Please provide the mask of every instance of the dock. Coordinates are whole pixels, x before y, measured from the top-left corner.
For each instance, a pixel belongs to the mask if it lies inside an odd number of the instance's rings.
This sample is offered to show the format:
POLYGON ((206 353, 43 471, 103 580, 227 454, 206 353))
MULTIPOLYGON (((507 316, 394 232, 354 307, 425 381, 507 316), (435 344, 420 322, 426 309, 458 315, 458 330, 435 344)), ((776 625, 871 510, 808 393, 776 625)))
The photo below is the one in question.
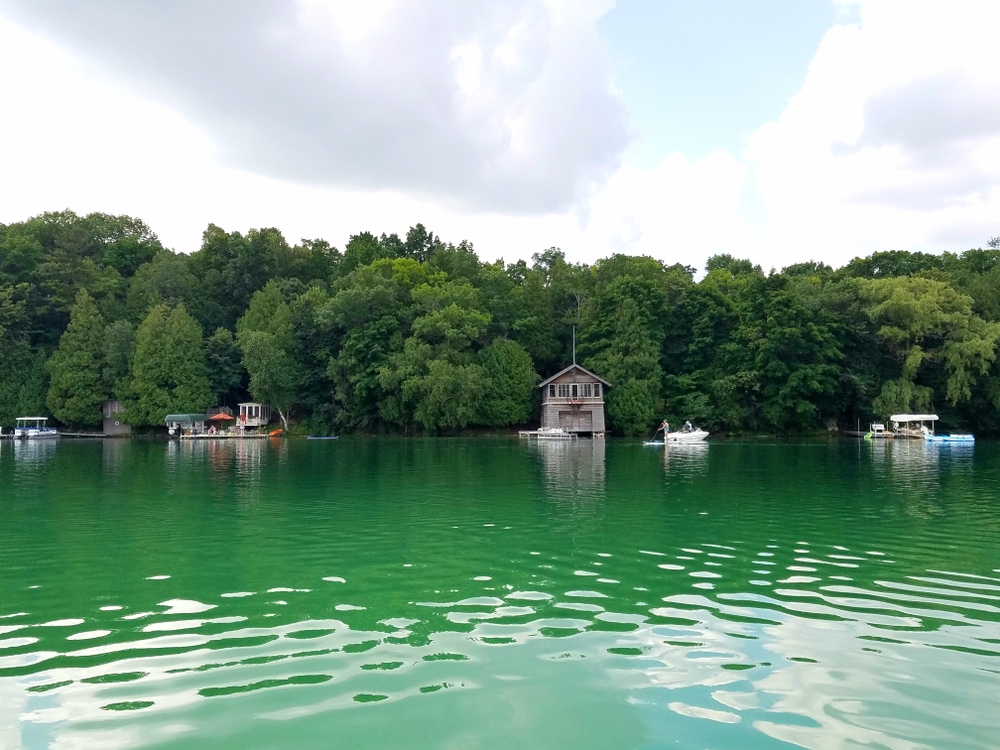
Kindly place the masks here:
POLYGON ((577 439, 578 435, 575 433, 543 428, 539 430, 523 430, 518 432, 519 437, 564 440, 577 439))
POLYGON ((203 434, 183 435, 176 436, 180 439, 185 440, 204 440, 233 439, 237 440, 254 439, 261 439, 271 437, 279 437, 277 436, 272 436, 267 433, 235 434, 225 434, 221 433, 213 434, 203 434))

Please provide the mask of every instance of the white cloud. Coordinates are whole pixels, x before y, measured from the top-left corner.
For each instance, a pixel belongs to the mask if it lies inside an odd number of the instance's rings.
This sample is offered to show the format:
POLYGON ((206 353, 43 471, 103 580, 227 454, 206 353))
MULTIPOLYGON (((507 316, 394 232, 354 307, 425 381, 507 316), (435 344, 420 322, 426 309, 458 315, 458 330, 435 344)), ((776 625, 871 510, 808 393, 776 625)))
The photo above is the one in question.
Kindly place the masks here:
POLYGON ((257 4, 249 22, 234 21, 234 34, 265 34, 268 62, 295 48, 256 98, 253 89, 267 70, 257 63, 226 92, 233 64, 183 48, 205 78, 191 94, 188 78, 142 64, 128 83, 107 74, 109 59, 57 44, 0 20, 0 83, 7 109, 0 121, 0 222, 62 207, 142 216, 173 248, 194 250, 208 221, 233 229, 276 225, 291 240, 320 236, 340 245, 355 231, 402 232, 419 220, 449 240, 470 239, 485 258, 521 259, 552 245, 563 247, 572 259, 590 261, 614 252, 640 253, 697 266, 716 251, 748 256, 768 269, 811 258, 837 264, 880 249, 964 250, 1000 232, 1000 67, 992 63, 992 30, 1000 19, 1000 5, 862 1, 862 24, 834 26, 824 38, 801 89, 778 120, 750 136, 745 154, 714 153, 693 164, 676 153, 652 170, 615 163, 625 116, 609 75, 594 25, 609 3, 528 2, 467 12, 420 37, 447 5, 437 0, 418 23, 389 0, 361 6, 302 0, 294 13, 271 17, 257 4), (319 68, 336 70, 288 97, 269 98, 298 64, 306 76, 319 68), (317 186, 298 166, 314 157, 318 170, 341 160, 343 184, 317 186), (255 138, 295 141, 244 159, 255 138), (296 109, 317 92, 325 97, 311 110, 296 109), (420 40, 431 46, 430 63, 418 60, 420 40), (204 98, 217 89, 222 102, 209 107, 204 98), (293 113, 255 112, 289 105, 293 113))
POLYGON ((165 102, 209 134, 223 164, 279 179, 347 189, 388 189, 430 197, 462 208, 535 214, 568 208, 580 193, 615 169, 628 140, 627 110, 611 85, 608 59, 594 27, 592 3, 570 14, 540 0, 467 3, 450 0, 355 2, 308 0, 227 0, 211 3, 134 3, 130 0, 83 4, 70 0, 1 0, 0 5, 19 24, 60 42, 129 92, 165 102))
POLYGON ((771 254, 777 265, 813 257, 840 264, 854 256, 893 248, 939 252, 981 245, 1000 226, 1000 67, 989 62, 992 31, 1000 20, 1000 8, 981 3, 931 3, 877 1, 861 3, 862 24, 831 28, 812 62, 806 82, 778 121, 764 126, 751 137, 747 154, 766 205, 770 228, 754 252, 771 254))

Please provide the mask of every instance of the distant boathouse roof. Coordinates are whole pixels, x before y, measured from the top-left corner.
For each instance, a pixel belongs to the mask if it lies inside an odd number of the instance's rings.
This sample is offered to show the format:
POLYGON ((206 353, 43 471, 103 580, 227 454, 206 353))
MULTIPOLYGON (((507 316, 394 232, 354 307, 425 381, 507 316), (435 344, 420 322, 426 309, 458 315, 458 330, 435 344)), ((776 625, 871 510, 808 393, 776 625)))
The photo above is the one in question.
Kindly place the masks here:
POLYGON ((536 387, 541 388, 572 370, 577 370, 586 375, 603 384, 607 387, 612 387, 612 385, 605 380, 577 364, 572 364, 544 381, 536 387))

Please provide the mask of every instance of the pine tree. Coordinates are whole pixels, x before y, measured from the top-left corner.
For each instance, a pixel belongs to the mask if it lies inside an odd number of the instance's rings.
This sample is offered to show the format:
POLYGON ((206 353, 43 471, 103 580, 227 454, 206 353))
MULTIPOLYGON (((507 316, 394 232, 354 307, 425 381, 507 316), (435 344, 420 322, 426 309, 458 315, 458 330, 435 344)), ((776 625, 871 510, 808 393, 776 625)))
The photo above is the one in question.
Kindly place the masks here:
POLYGON ((485 394, 481 401, 479 421, 484 424, 499 426, 526 423, 531 413, 532 397, 538 378, 529 355, 520 345, 507 339, 498 338, 480 352, 480 358, 488 383, 485 394))
POLYGON ((126 421, 133 425, 162 425, 167 414, 203 412, 213 399, 207 374, 201 328, 180 304, 171 311, 166 305, 158 305, 151 310, 137 331, 130 396, 126 404, 126 421))
POLYGON ((76 294, 76 301, 72 309, 70 322, 47 366, 51 375, 51 379, 46 404, 58 421, 71 426, 97 426, 102 420, 102 405, 108 396, 102 381, 103 339, 104 323, 95 303, 84 288, 76 294))

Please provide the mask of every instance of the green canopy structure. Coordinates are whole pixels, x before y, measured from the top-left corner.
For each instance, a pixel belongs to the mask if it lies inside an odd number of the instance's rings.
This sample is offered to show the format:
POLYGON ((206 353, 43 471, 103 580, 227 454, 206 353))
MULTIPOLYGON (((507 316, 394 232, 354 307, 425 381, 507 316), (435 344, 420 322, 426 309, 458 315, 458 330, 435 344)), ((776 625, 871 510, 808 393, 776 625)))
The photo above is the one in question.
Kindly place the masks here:
POLYGON ((196 414, 170 414, 165 417, 165 424, 168 426, 178 426, 184 428, 188 428, 198 424, 204 424, 206 417, 204 413, 196 414))

